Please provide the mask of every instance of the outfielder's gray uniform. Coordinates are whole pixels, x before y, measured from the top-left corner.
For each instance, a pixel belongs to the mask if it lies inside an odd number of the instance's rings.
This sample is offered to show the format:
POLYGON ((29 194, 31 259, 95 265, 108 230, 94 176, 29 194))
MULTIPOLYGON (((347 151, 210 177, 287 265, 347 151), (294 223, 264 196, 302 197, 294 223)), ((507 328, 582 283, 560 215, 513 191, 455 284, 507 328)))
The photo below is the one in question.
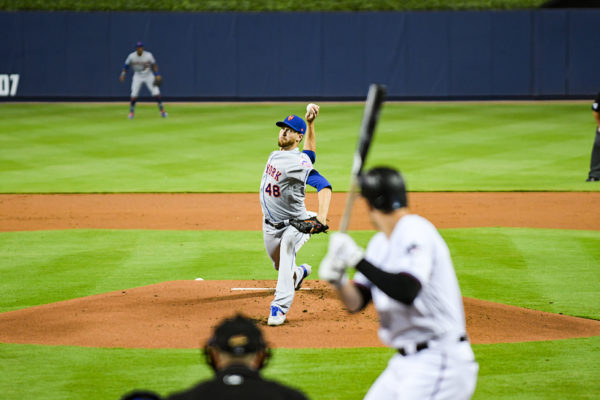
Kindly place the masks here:
POLYGON ((301 233, 295 228, 287 223, 290 219, 305 219, 309 217, 304 203, 306 182, 313 167, 310 157, 297 148, 289 151, 278 150, 271 153, 267 162, 260 186, 260 200, 264 219, 263 224, 263 237, 266 250, 278 272, 278 279, 274 299, 270 305, 280 307, 287 314, 293 300, 295 287, 292 275, 302 276, 302 271, 296 264, 296 254, 305 242, 310 238, 310 234, 301 233), (282 225, 277 227, 272 225, 282 225))
POLYGON ((452 400, 469 399, 474 392, 478 370, 478 365, 466 336, 466 324, 461 294, 447 245, 433 225, 423 217, 410 214, 399 219, 389 239, 382 231, 372 238, 366 251, 365 259, 383 271, 394 274, 405 273, 414 276, 423 286, 411 306, 392 299, 358 271, 354 277, 354 283, 370 289, 374 305, 379 315, 380 323, 379 338, 389 346, 402 352, 393 356, 386 369, 379 377, 366 395, 366 400, 427 399, 443 399, 452 400))
POLYGON ((131 66, 134 72, 131 87, 131 97, 136 98, 138 97, 142 84, 145 84, 154 97, 160 94, 158 86, 154 85, 155 78, 152 67, 156 62, 154 56, 149 52, 144 50, 141 56, 135 51, 129 54, 126 59, 124 64, 131 66))

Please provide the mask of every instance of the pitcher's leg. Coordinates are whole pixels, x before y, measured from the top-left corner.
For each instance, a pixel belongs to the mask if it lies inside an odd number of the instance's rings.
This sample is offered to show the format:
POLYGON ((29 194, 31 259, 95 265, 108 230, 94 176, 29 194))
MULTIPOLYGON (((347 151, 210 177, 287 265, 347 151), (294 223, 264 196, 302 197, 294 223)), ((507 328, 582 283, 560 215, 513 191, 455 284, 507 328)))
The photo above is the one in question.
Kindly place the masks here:
POLYGON ((288 227, 283 234, 280 244, 278 277, 274 300, 273 299, 272 306, 277 306, 286 314, 291 306, 294 295, 294 283, 293 276, 295 267, 296 251, 297 246, 301 246, 303 242, 303 234, 298 231, 294 228, 288 227))
POLYGON ((279 267, 280 249, 280 244, 281 240, 282 232, 279 231, 265 224, 263 227, 263 238, 265 249, 271 260, 273 262, 273 266, 276 271, 279 267))
MULTIPOLYGON (((275 270, 279 271, 280 266, 281 242, 285 229, 276 229, 266 224, 263 224, 263 237, 265 249, 273 264, 275 270)), ((268 321, 268 325, 275 326, 283 324, 285 321, 286 316, 283 310, 273 302, 270 307, 268 321)), ((278 280, 279 282, 279 275, 278 280)))

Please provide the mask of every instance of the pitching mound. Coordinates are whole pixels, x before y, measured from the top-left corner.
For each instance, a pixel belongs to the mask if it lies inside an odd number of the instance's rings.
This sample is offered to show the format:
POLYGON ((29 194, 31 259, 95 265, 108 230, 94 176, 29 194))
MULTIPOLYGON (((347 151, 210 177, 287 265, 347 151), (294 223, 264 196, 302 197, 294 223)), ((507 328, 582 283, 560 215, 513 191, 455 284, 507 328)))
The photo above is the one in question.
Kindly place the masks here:
MULTIPOLYGON (((319 281, 307 280, 302 291, 298 291, 286 323, 278 327, 267 327, 266 322, 269 305, 273 295, 274 281, 174 281, 38 306, 0 314, 0 342, 11 343, 140 348, 197 348, 203 345, 216 325, 223 317, 242 312, 258 321, 262 326, 268 342, 276 348, 302 348, 383 346, 377 336, 378 319, 373 307, 354 315, 348 314, 329 285, 319 281)), ((584 319, 547 313, 478 300, 464 298, 468 332, 473 343, 487 343, 550 340, 600 335, 600 321, 584 319)))

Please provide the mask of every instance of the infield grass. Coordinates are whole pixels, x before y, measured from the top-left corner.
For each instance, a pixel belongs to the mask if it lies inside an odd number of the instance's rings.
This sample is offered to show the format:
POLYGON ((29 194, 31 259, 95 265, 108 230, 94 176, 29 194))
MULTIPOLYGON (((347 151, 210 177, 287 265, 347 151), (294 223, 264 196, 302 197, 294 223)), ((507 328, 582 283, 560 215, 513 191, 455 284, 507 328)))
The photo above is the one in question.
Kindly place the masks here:
MULTIPOLYGON (((3 120, 0 126, 0 193, 79 192, 253 192, 257 190, 268 154, 277 147, 276 140, 278 129, 273 123, 292 113, 303 115, 305 103, 197 104, 166 104, 170 117, 161 119, 155 104, 140 102, 135 120, 127 120, 127 103, 72 103, 31 104, 13 103, 0 105, 3 120)), ((588 103, 577 102, 565 103, 432 103, 385 103, 367 165, 386 164, 403 170, 411 191, 501 191, 516 190, 579 191, 600 190, 600 184, 586 182, 594 134, 594 123, 588 103)), ((318 150, 316 168, 329 179, 336 191, 347 191, 352 160, 363 110, 363 104, 339 103, 323 103, 316 125, 318 150)))
MULTIPOLYGON (((260 232, 101 230, 56 231, 0 233, 0 312, 121 289, 178 279, 193 279, 201 275, 206 279, 276 279, 263 248, 260 232), (222 258, 223 252, 230 255, 225 263, 222 258)), ((473 228, 441 230, 452 251, 463 295, 572 315, 586 315, 600 320, 597 289, 600 285, 598 274, 600 231, 564 231, 547 229, 473 228)), ((7 399, 44 398, 55 400, 67 398, 110 399, 136 388, 152 389, 164 394, 181 389, 211 375, 197 350, 157 350, 84 348, 80 347, 0 344, 0 390, 7 399)), ((475 399, 591 399, 598 390, 600 337, 549 342, 484 345, 473 346, 481 368, 475 399)), ((358 348, 354 349, 276 349, 272 365, 265 371, 267 376, 298 387, 315 399, 347 400, 361 398, 387 363, 393 352, 385 348, 358 348)), ((302 260, 317 265, 325 252, 327 239, 314 237, 301 251, 302 260)), ((372 232, 351 232, 360 245, 366 244, 372 232)))
MULTIPOLYGON (((71 398, 85 398, 91 400, 118 399, 121 395, 134 389, 151 389, 163 395, 189 387, 196 382, 211 377, 211 372, 203 360, 199 350, 165 350, 87 348, 79 347, 0 344, 0 385, 5 399, 28 399, 41 398, 52 400, 71 398)), ((473 399, 533 400, 544 399, 593 399, 600 390, 600 382, 597 378, 600 370, 597 360, 600 355, 600 337, 556 341, 479 345, 473 346, 480 368, 477 388, 473 399)), ((265 377, 284 382, 302 390, 315 400, 353 400, 362 398, 373 382, 386 366, 394 351, 386 348, 356 348, 348 349, 275 349, 272 360, 265 370, 265 377)))
MULTIPOLYGON (((204 280, 277 279, 263 246, 261 232, 102 230, 66 230, 58 231, 0 233, 0 312, 79 297, 174 280, 192 280, 201 276, 204 280)), ((600 304, 600 276, 597 269, 600 264, 600 231, 500 228, 441 229, 451 250, 463 295, 476 298, 551 312, 600 319, 600 309, 591 305, 600 304)), ((326 252, 327 236, 317 236, 305 244, 300 253, 301 261, 313 265, 313 274, 307 279, 316 279, 318 265, 326 252)), ((359 244, 366 245, 373 232, 351 232, 359 244)))

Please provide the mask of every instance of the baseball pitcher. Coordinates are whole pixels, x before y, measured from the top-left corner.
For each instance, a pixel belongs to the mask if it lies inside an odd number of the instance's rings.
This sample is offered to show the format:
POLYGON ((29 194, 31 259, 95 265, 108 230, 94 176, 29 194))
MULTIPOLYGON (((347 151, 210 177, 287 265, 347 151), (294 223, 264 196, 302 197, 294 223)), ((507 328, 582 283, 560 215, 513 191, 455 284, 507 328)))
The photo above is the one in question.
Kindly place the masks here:
POLYGON ((311 266, 307 264, 296 265, 296 254, 311 235, 327 231, 328 227, 326 223, 332 192, 331 184, 313 168, 316 157, 316 144, 314 122, 319 112, 319 106, 309 103, 305 117, 306 121, 293 114, 275 124, 280 128, 278 139, 279 150, 273 151, 269 156, 260 185, 260 200, 263 216, 263 237, 266 250, 273 263, 274 268, 278 271, 278 280, 268 319, 268 325, 275 326, 283 324, 293 301, 295 290, 299 290, 304 280, 311 272, 311 266), (318 213, 309 215, 305 206, 305 193, 306 183, 318 190, 318 213), (304 146, 302 152, 298 148, 304 138, 304 146))
POLYGON ((162 82, 162 77, 158 72, 158 68, 154 56, 149 52, 144 50, 144 42, 136 42, 136 51, 129 54, 126 59, 119 79, 122 83, 125 79, 128 68, 131 66, 134 72, 132 80, 131 89, 130 110, 128 118, 134 119, 135 105, 142 85, 145 84, 148 89, 155 98, 162 117, 166 118, 167 114, 162 103, 161 95, 159 87, 162 82))

